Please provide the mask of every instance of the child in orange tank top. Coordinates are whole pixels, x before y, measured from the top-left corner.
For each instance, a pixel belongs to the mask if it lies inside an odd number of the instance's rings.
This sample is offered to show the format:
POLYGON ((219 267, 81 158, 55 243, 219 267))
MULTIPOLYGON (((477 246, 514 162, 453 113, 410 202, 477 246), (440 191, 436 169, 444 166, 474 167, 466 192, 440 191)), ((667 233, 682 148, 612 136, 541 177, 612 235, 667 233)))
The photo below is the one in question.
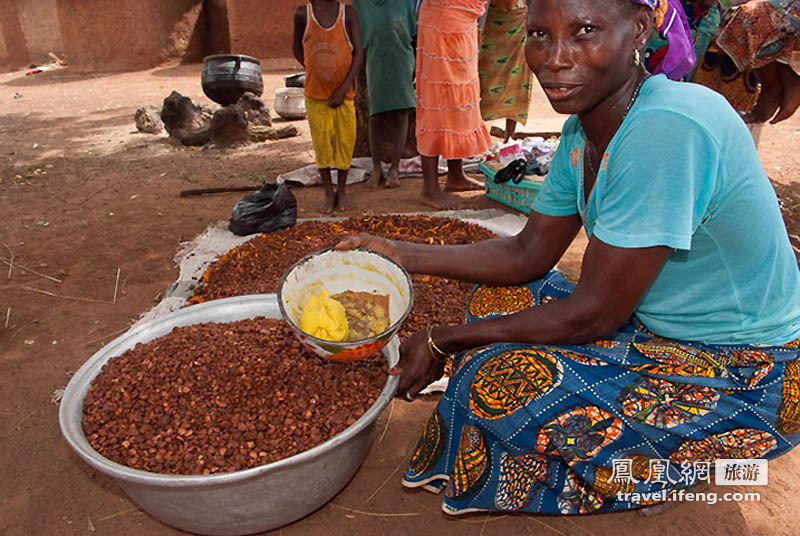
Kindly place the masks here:
POLYGON ((328 214, 334 210, 346 210, 345 187, 355 144, 356 132, 356 121, 353 85, 356 74, 363 60, 363 52, 357 14, 354 9, 335 0, 310 0, 308 4, 298 7, 294 15, 294 30, 293 51, 296 58, 306 69, 305 80, 306 111, 315 153, 316 162, 325 191, 325 200, 319 209, 328 214), (337 167, 337 186, 334 191, 330 170, 331 166, 337 167))

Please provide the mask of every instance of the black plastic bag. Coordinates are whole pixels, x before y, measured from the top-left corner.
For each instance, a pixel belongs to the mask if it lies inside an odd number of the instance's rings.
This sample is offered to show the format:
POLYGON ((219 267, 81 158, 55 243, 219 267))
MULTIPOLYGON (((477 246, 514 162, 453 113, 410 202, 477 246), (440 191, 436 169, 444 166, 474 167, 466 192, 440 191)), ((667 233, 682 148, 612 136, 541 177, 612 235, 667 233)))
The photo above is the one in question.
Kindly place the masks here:
POLYGON ((297 204, 296 199, 286 183, 278 184, 266 184, 258 191, 244 196, 235 206, 230 216, 229 225, 230 231, 240 236, 258 233, 268 233, 294 225, 297 220, 297 204))

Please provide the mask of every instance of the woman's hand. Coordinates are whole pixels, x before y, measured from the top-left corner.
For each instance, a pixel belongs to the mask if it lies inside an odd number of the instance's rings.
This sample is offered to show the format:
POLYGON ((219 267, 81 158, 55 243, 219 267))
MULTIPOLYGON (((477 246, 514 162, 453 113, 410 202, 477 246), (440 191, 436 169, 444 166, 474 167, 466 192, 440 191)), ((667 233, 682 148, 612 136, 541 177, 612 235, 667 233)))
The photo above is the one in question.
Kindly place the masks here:
POLYGON ((343 251, 352 250, 360 247, 364 247, 382 254, 401 264, 402 263, 399 257, 397 244, 389 239, 384 238, 364 233, 348 236, 335 245, 335 249, 343 251))
POLYGON ((400 375, 397 395, 405 398, 411 402, 426 386, 442 377, 445 365, 444 361, 435 359, 428 346, 426 330, 419 330, 409 337, 400 345, 400 357, 398 365, 389 370, 390 375, 400 375))
POLYGON ((762 87, 758 101, 754 109, 743 116, 744 120, 749 123, 764 123, 768 121, 773 125, 792 116, 800 106, 800 77, 787 65, 777 62, 773 62, 757 70, 762 87))

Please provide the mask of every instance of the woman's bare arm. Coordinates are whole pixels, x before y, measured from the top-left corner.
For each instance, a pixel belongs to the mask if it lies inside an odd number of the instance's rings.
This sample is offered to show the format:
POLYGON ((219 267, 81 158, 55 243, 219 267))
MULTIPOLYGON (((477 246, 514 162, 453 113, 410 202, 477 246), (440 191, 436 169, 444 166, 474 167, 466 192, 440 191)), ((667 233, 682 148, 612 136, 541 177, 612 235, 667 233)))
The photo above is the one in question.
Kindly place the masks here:
POLYGON ((576 236, 581 224, 577 215, 558 217, 547 216, 532 212, 524 229, 514 237, 502 237, 467 245, 443 246, 433 246, 393 241, 368 235, 360 235, 344 239, 337 247, 341 249, 350 249, 360 246, 371 248, 395 259, 411 273, 421 273, 445 277, 467 282, 496 285, 518 284, 540 278, 553 268, 576 236))

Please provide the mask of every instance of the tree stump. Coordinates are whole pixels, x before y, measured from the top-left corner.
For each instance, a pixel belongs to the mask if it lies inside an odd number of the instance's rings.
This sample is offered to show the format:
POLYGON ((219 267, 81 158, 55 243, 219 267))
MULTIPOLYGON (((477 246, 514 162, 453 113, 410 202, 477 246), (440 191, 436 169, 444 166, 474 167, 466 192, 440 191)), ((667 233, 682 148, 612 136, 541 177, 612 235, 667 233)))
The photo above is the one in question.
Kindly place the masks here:
POLYGON ((177 139, 184 145, 204 145, 209 142, 219 146, 230 146, 253 142, 259 142, 296 136, 299 132, 294 125, 286 125, 276 128, 272 126, 269 110, 261 99, 253 93, 245 93, 236 104, 223 107, 213 111, 209 108, 193 104, 191 99, 173 91, 164 101, 161 116, 165 127, 170 136, 177 139))
POLYGON ((233 145, 249 141, 248 126, 248 120, 242 107, 237 104, 233 104, 219 109, 214 114, 210 126, 210 141, 219 146, 233 145))
POLYGON ((245 92, 242 97, 238 100, 236 104, 241 107, 244 111, 248 124, 252 125, 269 126, 272 124, 269 110, 264 103, 262 99, 253 93, 249 92, 245 92))
POLYGON ((175 90, 164 100, 160 116, 166 130, 170 136, 177 139, 184 145, 196 146, 203 145, 208 142, 210 138, 209 133, 210 125, 213 114, 207 107, 195 105, 190 98, 182 95, 175 90))

